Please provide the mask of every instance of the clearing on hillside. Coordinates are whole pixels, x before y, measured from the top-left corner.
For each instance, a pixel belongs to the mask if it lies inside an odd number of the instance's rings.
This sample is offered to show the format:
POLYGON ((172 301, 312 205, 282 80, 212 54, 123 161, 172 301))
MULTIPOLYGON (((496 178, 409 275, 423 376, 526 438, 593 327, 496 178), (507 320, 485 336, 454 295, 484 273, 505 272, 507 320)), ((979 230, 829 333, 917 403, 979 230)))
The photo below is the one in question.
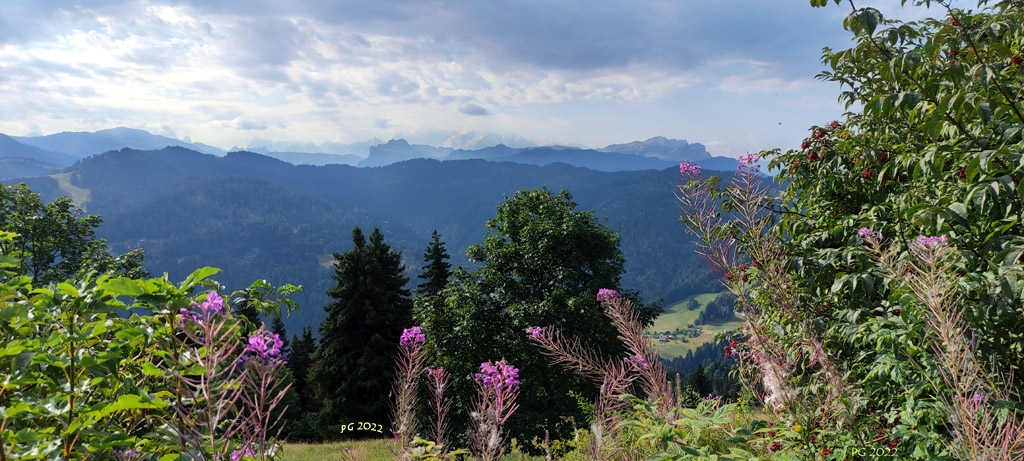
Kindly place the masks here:
POLYGON ((732 320, 699 325, 700 333, 694 336, 687 327, 693 324, 709 303, 715 300, 722 293, 706 293, 686 298, 665 308, 665 310, 647 330, 648 335, 654 342, 655 348, 661 357, 669 359, 679 356, 685 356, 687 352, 715 339, 716 334, 741 328, 744 321, 738 316, 732 320), (660 342, 662 332, 677 332, 678 329, 682 334, 674 334, 666 338, 667 342, 660 342), (687 309, 691 299, 697 300, 698 306, 692 310, 687 309))
POLYGON ((68 194, 76 206, 80 208, 84 211, 86 209, 85 204, 89 201, 90 195, 90 191, 87 189, 80 188, 71 184, 71 172, 64 173, 56 173, 49 176, 58 181, 59 188, 68 194))

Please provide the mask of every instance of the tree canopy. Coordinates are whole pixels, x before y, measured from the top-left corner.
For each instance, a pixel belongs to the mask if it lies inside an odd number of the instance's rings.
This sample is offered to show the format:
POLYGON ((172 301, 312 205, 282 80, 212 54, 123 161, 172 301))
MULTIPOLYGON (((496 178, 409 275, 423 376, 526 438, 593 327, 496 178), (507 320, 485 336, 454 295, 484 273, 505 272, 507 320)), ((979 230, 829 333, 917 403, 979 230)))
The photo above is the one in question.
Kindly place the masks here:
POLYGON ((325 307, 327 318, 320 326, 320 344, 313 356, 306 383, 315 387, 315 394, 320 406, 318 418, 322 435, 328 438, 338 438, 341 425, 357 421, 372 422, 389 420, 390 398, 388 391, 394 376, 394 358, 398 350, 398 340, 403 329, 412 325, 412 305, 400 253, 391 250, 380 231, 375 228, 368 241, 357 226, 352 233, 354 248, 349 253, 334 254, 336 287, 327 292, 335 301, 325 307))
MULTIPOLYGON (((487 222, 488 231, 482 244, 473 245, 467 251, 467 256, 483 265, 471 272, 458 267, 437 302, 420 303, 416 318, 427 335, 427 348, 435 364, 445 366, 457 378, 454 384, 462 402, 468 402, 472 376, 482 362, 504 358, 521 369, 522 382, 520 410, 512 421, 514 433, 524 436, 542 435, 543 425, 555 433, 572 430, 554 416, 580 416, 570 390, 589 395, 594 393, 592 386, 572 375, 549 365, 540 351, 527 342, 525 328, 533 326, 558 326, 568 335, 586 338, 588 343, 608 353, 619 353, 623 348, 595 296, 600 288, 618 289, 623 267, 618 235, 599 222, 592 212, 578 211, 568 191, 562 191, 556 195, 546 189, 520 190, 500 204, 495 218, 487 222)), ((656 314, 656 305, 643 308, 643 320, 649 323, 656 314)))

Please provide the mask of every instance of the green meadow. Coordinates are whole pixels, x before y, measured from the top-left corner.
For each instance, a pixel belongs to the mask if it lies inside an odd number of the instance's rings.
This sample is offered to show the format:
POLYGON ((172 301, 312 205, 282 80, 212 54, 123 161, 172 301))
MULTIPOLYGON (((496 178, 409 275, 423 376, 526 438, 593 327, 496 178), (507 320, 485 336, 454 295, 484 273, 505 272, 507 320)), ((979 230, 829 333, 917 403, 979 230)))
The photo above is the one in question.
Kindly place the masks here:
POLYGON ((686 298, 676 303, 665 307, 665 311, 657 318, 648 330, 652 337, 656 349, 663 358, 671 358, 685 355, 689 351, 713 340, 718 333, 739 329, 744 322, 738 317, 731 321, 701 325, 703 330, 699 336, 692 338, 686 338, 688 342, 683 342, 681 335, 666 343, 658 342, 658 335, 652 332, 673 331, 678 328, 683 329, 694 322, 707 305, 717 297, 720 293, 706 293, 686 298), (696 300, 700 306, 691 311, 686 308, 692 298, 696 300))

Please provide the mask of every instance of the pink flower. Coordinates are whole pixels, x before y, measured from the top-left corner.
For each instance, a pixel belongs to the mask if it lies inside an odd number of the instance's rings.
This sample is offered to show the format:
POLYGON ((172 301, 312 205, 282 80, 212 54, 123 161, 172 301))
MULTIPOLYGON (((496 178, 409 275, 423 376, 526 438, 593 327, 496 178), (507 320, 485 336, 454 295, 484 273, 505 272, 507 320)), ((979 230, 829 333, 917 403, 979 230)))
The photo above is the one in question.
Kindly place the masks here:
POLYGON ((425 343, 425 336, 421 331, 420 326, 414 326, 407 329, 403 329, 403 332, 400 338, 400 346, 410 346, 414 348, 417 348, 421 346, 425 343))
POLYGON ((686 162, 684 163, 680 163, 680 172, 682 176, 699 177, 701 176, 701 168, 697 165, 693 164, 690 162, 686 162))
POLYGON ((650 366, 649 365, 646 360, 646 359, 643 355, 637 354, 638 355, 624 357, 623 361, 639 368, 646 369, 650 366))
POLYGON ((864 227, 859 230, 858 234, 861 238, 868 239, 874 239, 878 240, 882 238, 882 235, 878 232, 873 231, 868 228, 864 227))
POLYGON ((620 296, 617 291, 610 289, 605 289, 603 288, 598 290, 597 299, 600 302, 609 301, 620 296))
POLYGON ((206 300, 200 304, 200 308, 205 312, 211 311, 215 313, 224 313, 224 299, 215 292, 216 291, 211 291, 207 296, 206 300))
POLYGON ((940 235, 942 236, 936 237, 927 237, 923 235, 919 235, 915 241, 916 244, 921 247, 934 246, 941 246, 947 244, 947 238, 945 234, 940 235))
POLYGON ((490 386, 496 389, 501 389, 502 387, 511 388, 517 387, 520 383, 518 379, 519 369, 507 363, 505 359, 495 362, 485 362, 481 364, 481 372, 474 375, 476 379, 486 386, 490 386))
POLYGON ((539 340, 541 336, 545 334, 547 329, 543 327, 534 326, 526 328, 526 332, 530 335, 530 339, 535 340, 539 340))
POLYGON ((747 165, 751 165, 759 161, 759 156, 756 154, 748 154, 746 155, 741 155, 738 160, 742 164, 747 165))

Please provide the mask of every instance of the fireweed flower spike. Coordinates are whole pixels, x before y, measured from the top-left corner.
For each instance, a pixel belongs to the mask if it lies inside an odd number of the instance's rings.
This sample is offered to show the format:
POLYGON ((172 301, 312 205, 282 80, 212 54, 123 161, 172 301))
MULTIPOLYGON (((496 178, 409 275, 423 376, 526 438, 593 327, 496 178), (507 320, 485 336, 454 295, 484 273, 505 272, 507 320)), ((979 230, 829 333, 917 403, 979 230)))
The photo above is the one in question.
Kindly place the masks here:
POLYGON ((618 292, 612 289, 605 289, 603 288, 598 290, 597 299, 600 303, 601 302, 609 301, 615 298, 619 297, 618 292))
POLYGON ((922 248, 927 247, 936 247, 944 245, 947 243, 947 238, 945 234, 940 235, 942 236, 936 237, 927 237, 923 235, 919 235, 915 241, 916 244, 922 248))
POLYGON ((680 172, 682 176, 686 177, 699 178, 701 175, 701 168, 697 165, 690 162, 686 162, 684 163, 680 163, 680 172))
POLYGON ((400 346, 406 346, 410 345, 414 347, 418 347, 425 343, 425 335, 421 332, 421 328, 418 326, 414 326, 410 328, 404 329, 400 339, 400 346))
POLYGON ((278 334, 270 335, 264 332, 264 334, 249 335, 247 345, 242 356, 238 361, 238 365, 245 365, 249 360, 249 356, 254 356, 260 358, 263 362, 274 361, 283 361, 284 359, 281 349, 283 343, 278 334))
MULTIPOLYGON (((414 435, 417 431, 416 423, 417 381, 422 373, 424 356, 422 347, 425 343, 426 338, 419 325, 403 329, 399 339, 399 354, 396 365, 397 371, 391 394, 396 396, 392 404, 393 430, 392 428, 393 440, 389 447, 396 457, 402 457, 410 452, 410 447, 414 435)), ((432 378, 437 371, 429 370, 432 378)))
POLYGON ((515 402, 518 395, 519 379, 518 381, 519 370, 503 359, 496 362, 485 362, 481 364, 481 371, 475 375, 477 383, 477 396, 474 402, 475 411, 472 412, 473 423, 470 439, 474 454, 484 460, 500 460, 504 450, 504 441, 501 432, 501 427, 519 406, 515 402))
POLYGON ((531 340, 539 340, 546 332, 548 328, 542 327, 535 326, 526 328, 526 331, 529 335, 531 340))
POLYGON ((881 233, 873 231, 868 228, 864 227, 858 231, 858 235, 863 239, 873 239, 880 240, 882 237, 881 233))
POLYGON ((638 355, 624 357, 623 361, 638 368, 647 369, 649 366, 646 359, 643 355, 637 354, 638 355))

